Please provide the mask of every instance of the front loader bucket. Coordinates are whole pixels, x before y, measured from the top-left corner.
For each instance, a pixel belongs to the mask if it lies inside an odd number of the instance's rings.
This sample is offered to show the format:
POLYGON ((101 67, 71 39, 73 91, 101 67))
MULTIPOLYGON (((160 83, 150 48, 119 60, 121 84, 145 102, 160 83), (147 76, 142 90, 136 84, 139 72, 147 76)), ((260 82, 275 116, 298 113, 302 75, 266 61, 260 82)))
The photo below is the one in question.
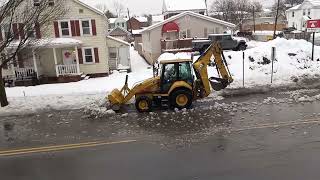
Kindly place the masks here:
POLYGON ((122 105, 124 101, 124 97, 125 98, 123 94, 119 91, 121 90, 115 89, 108 95, 108 99, 109 101, 111 106, 120 105, 122 105))

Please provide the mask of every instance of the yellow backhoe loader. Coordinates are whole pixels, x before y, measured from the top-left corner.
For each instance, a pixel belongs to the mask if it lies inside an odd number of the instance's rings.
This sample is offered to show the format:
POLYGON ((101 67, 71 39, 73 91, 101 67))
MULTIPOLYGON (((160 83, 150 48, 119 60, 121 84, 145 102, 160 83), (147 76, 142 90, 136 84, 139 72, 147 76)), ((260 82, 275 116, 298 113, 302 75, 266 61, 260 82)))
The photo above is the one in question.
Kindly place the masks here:
POLYGON ((128 77, 127 75, 124 87, 120 90, 116 89, 112 91, 110 95, 107 97, 113 110, 120 110, 121 106, 129 102, 135 96, 135 106, 139 112, 151 112, 153 107, 158 106, 167 105, 173 108, 183 109, 191 106, 193 101, 202 98, 209 96, 211 92, 210 83, 213 90, 219 91, 226 88, 233 80, 229 71, 223 52, 219 43, 214 43, 194 62, 190 59, 181 59, 165 61, 160 61, 160 75, 146 80, 136 85, 131 90, 128 86, 128 77), (219 77, 208 78, 208 68, 209 65, 215 66, 217 70, 219 77), (212 56, 214 56, 214 61, 211 61, 212 56))

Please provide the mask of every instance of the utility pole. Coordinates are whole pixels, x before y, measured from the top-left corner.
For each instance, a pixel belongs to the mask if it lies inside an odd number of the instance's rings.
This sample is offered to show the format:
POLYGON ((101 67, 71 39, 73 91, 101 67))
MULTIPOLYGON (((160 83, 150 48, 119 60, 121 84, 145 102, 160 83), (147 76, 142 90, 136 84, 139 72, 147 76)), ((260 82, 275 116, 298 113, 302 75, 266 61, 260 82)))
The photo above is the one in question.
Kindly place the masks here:
POLYGON ((129 8, 127 8, 128 14, 128 20, 129 18, 128 22, 129 20, 130 30, 131 35, 133 31, 132 30, 132 26, 131 21, 129 8))
POLYGON ((277 38, 276 37, 276 33, 278 20, 279 9, 280 5, 280 0, 278 0, 277 8, 276 12, 275 23, 274 28, 273 39, 277 38))
POLYGON ((256 31, 255 18, 255 6, 253 4, 253 31, 255 32, 256 31))

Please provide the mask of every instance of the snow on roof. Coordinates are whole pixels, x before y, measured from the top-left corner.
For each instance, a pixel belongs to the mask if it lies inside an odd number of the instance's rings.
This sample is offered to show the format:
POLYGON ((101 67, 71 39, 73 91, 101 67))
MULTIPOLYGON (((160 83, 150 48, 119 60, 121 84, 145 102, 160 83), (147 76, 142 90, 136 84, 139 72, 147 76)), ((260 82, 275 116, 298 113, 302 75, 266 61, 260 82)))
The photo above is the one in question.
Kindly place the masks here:
POLYGON ((299 4, 287 10, 287 11, 291 11, 300 9, 301 6, 306 3, 310 3, 314 6, 312 7, 320 7, 320 0, 306 0, 301 4, 299 4))
POLYGON ((130 43, 127 42, 117 38, 110 36, 108 36, 106 37, 112 40, 116 41, 123 44, 130 46, 130 43))
POLYGON ((148 22, 148 19, 146 17, 140 16, 138 17, 133 17, 136 19, 140 22, 148 22))
POLYGON ((288 11, 296 10, 299 9, 299 8, 301 4, 297 5, 287 10, 288 11))
POLYGON ((87 4, 85 0, 74 0, 74 1, 87 8, 103 16, 105 16, 104 12, 94 7, 89 5, 90 4, 87 4))
MULTIPOLYGON (((82 41, 71 38, 45 38, 41 39, 31 39, 26 42, 25 45, 29 47, 38 47, 42 48, 56 47, 65 47, 76 46, 80 46, 83 44, 82 41)), ((20 40, 15 40, 17 41, 12 41, 8 47, 9 48, 15 48, 20 44, 20 40)))
POLYGON ((199 18, 212 22, 224 25, 232 28, 236 27, 236 25, 231 23, 214 18, 208 16, 202 15, 201 14, 189 11, 188 11, 181 13, 175 16, 169 18, 161 22, 160 22, 148 27, 141 32, 149 31, 153 29, 163 25, 167 23, 175 20, 187 15, 193 16, 199 18))
POLYGON ((306 0, 306 2, 310 2, 312 5, 316 6, 320 6, 320 0, 306 0))
POLYGON ((164 20, 164 15, 153 15, 152 17, 152 21, 155 22, 160 22, 164 20))
POLYGON ((133 35, 142 34, 141 32, 145 29, 140 29, 138 30, 132 30, 132 33, 133 35))
POLYGON ((109 18, 108 21, 109 19, 109 23, 113 24, 113 22, 114 24, 117 19, 118 18, 109 18))
POLYGON ((206 10, 206 5, 204 0, 164 0, 163 10, 164 12, 177 11, 194 10, 206 10))

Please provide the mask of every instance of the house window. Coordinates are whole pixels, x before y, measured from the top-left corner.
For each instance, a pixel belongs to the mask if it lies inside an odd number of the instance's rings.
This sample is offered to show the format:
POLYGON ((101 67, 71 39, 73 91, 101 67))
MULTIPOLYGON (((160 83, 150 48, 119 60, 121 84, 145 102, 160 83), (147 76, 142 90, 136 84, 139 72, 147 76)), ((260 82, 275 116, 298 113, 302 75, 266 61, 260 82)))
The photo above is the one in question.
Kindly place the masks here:
POLYGON ((186 38, 191 38, 191 33, 190 29, 185 29, 187 30, 182 30, 180 33, 180 37, 181 39, 186 38))
POLYGON ((295 17, 295 12, 292 12, 292 17, 295 17))
POLYGON ((91 22, 88 20, 82 20, 81 22, 82 30, 82 34, 85 35, 91 35, 91 22))
POLYGON ((207 38, 208 36, 208 29, 206 28, 204 28, 204 38, 207 38))
POLYGON ((34 6, 40 6, 40 0, 33 0, 34 6))
POLYGON ((12 36, 11 31, 10 25, 8 24, 3 24, 2 27, 2 32, 3 30, 2 34, 3 32, 3 37, 5 37, 5 39, 11 38, 9 37, 12 36))
POLYGON ((125 27, 125 23, 122 23, 122 27, 124 28, 125 27))
POLYGON ((35 28, 33 25, 31 28, 30 26, 27 30, 26 28, 27 36, 30 38, 35 38, 36 37, 35 28))
POLYGON ((312 15, 311 14, 311 9, 308 9, 308 16, 312 15))
POLYGON ((303 10, 303 16, 307 15, 306 14, 306 10, 303 10))
POLYGON ((62 36, 70 36, 71 34, 70 29, 71 31, 70 26, 70 22, 68 21, 60 21, 60 29, 62 36))
POLYGON ((83 9, 79 9, 79 14, 85 13, 84 12, 84 10, 83 9))
POLYGON ((112 59, 117 59, 117 48, 111 47, 113 48, 109 48, 109 58, 112 59))
POLYGON ((82 49, 84 50, 84 60, 85 64, 92 64, 94 63, 94 59, 93 48, 86 48, 82 49))
POLYGON ((50 6, 54 6, 55 3, 54 0, 48 0, 49 7, 50 6))

